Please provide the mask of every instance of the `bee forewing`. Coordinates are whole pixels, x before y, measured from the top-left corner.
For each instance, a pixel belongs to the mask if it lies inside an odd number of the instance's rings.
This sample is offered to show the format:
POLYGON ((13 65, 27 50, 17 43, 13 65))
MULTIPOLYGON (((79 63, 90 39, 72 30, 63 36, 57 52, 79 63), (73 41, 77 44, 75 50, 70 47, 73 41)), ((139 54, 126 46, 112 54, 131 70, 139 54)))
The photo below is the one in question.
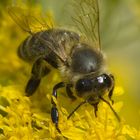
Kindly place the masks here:
POLYGON ((8 12, 11 17, 16 23, 18 25, 25 31, 31 34, 32 35, 36 33, 36 32, 40 32, 41 33, 36 36, 39 41, 45 45, 46 45, 46 47, 50 48, 61 61, 65 62, 66 60, 66 55, 62 49, 64 48, 57 48, 55 47, 42 37, 39 35, 43 34, 43 31, 50 29, 52 29, 54 25, 52 18, 49 13, 45 16, 47 16, 45 19, 41 13, 37 13, 31 10, 25 9, 19 8, 21 7, 12 6, 10 7, 8 7, 8 12))
POLYGON ((13 6, 12 6, 7 8, 8 10, 8 12, 11 17, 16 23, 18 25, 25 31, 31 33, 37 32, 43 30, 53 28, 53 21, 50 15, 48 14, 50 13, 46 14, 47 17, 44 16, 46 15, 42 15, 40 11, 40 13, 34 12, 34 11, 30 9, 31 10, 27 9, 22 9, 21 7, 13 6))
POLYGON ((73 22, 75 26, 78 30, 79 32, 80 30, 81 34, 84 34, 89 41, 93 43, 93 46, 98 48, 99 50, 101 47, 100 38, 100 34, 99 17, 99 11, 98 0, 73 0, 72 6, 74 7, 74 15, 72 17, 73 22))

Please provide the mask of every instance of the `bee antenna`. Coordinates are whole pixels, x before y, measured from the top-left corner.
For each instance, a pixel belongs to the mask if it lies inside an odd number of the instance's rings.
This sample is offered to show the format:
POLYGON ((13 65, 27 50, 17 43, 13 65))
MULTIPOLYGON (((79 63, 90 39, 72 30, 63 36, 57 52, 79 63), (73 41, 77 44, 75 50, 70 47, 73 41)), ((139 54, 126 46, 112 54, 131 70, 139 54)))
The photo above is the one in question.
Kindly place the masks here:
POLYGON ((113 108, 109 102, 104 99, 105 98, 100 97, 100 99, 104 102, 109 105, 110 108, 113 112, 119 122, 121 121, 119 116, 115 110, 113 108))
POLYGON ((69 119, 74 113, 74 112, 84 104, 87 103, 87 100, 86 100, 82 102, 69 114, 70 115, 66 118, 69 119))

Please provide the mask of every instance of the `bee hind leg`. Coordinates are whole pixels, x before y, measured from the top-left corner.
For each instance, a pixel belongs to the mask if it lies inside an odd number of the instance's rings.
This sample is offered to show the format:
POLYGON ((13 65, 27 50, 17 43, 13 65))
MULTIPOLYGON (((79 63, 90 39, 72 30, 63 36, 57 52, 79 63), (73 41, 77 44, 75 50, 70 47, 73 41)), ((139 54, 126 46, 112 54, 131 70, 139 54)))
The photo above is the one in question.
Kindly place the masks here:
POLYGON ((28 82, 25 89, 26 95, 27 96, 31 96, 37 89, 41 81, 41 78, 48 74, 50 71, 51 70, 47 68, 45 64, 45 61, 42 59, 40 58, 36 60, 33 65, 31 73, 32 74, 31 77, 28 82))
MULTIPOLYGON (((52 105, 51 112, 51 118, 53 123, 54 123, 57 130, 61 135, 61 132, 58 126, 59 115, 56 103, 54 101, 52 97, 51 101, 52 105)), ((57 98, 57 91, 60 87, 61 88, 65 87, 65 84, 62 82, 59 83, 54 86, 52 95, 56 100, 57 98)))
POLYGON ((36 79, 33 75, 29 80, 26 86, 25 93, 26 91, 26 96, 31 96, 36 90, 40 83, 41 79, 36 79))

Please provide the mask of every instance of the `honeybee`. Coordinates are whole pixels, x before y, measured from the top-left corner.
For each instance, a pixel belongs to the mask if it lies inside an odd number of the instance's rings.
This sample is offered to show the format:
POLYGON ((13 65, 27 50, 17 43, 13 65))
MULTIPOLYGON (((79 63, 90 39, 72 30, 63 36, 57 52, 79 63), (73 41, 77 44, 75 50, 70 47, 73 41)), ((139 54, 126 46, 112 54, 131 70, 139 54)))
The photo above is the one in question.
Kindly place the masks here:
MULTIPOLYGON (((99 7, 98 0, 74 0, 73 5, 75 16, 72 16, 72 21, 74 25, 78 32, 65 29, 59 28, 50 27, 47 23, 43 24, 40 20, 33 16, 29 14, 26 15, 23 11, 16 7, 12 7, 8 8, 8 12, 12 18, 22 29, 30 34, 20 45, 18 49, 18 54, 20 58, 28 62, 32 61, 33 65, 32 69, 31 76, 27 84, 25 91, 27 96, 31 96, 37 89, 40 83, 42 78, 48 74, 50 70, 45 63, 49 64, 54 68, 60 71, 63 81, 55 85, 53 89, 52 96, 57 99, 57 93, 58 89, 65 87, 67 95, 73 100, 76 100, 77 97, 83 98, 83 102, 80 103, 70 114, 68 117, 69 119, 75 111, 82 105, 86 103, 90 104, 94 107, 95 115, 97 117, 98 104, 102 101, 108 104, 115 115, 120 122, 119 117, 112 107, 109 101, 105 100, 103 97, 107 91, 109 99, 113 102, 112 97, 115 84, 115 80, 112 74, 108 73, 104 68, 104 56, 101 50, 100 31, 100 26, 99 7), (30 24, 33 20, 41 25, 45 25, 48 29, 41 30, 34 33, 32 29, 30 24), (82 34, 86 37, 83 40, 80 34, 82 34)), ((52 104, 51 115, 52 121, 55 125, 57 130, 61 133, 58 124, 59 117, 58 110, 55 103, 52 98, 52 104)))

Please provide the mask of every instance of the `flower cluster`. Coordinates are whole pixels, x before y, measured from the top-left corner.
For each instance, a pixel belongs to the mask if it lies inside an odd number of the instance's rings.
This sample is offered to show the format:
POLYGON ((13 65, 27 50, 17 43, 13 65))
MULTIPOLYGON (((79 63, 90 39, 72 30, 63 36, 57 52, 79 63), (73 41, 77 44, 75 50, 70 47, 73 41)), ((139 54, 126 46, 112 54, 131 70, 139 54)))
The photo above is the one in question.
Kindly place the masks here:
MULTIPOLYGON (((8 85, 10 86, 1 86, 0 89, 0 139, 5 140, 9 139, 12 140, 26 140, 24 139, 33 140, 52 140, 56 138, 63 139, 64 137, 73 140, 83 140, 85 139, 90 140, 94 139, 105 140, 124 140, 131 139, 140 140, 140 132, 134 128, 127 125, 123 119, 119 123, 110 109, 107 105, 101 102, 99 106, 98 117, 95 117, 93 108, 88 104, 84 105, 80 108, 78 112, 75 112, 73 116, 68 120, 67 119, 68 113, 66 108, 64 108, 57 103, 58 108, 60 117, 59 122, 59 127, 62 133, 63 134, 59 134, 55 128, 55 127, 51 120, 49 110, 48 112, 43 110, 39 109, 43 103, 37 102, 38 98, 34 97, 35 102, 31 103, 31 99, 23 95, 18 86, 8 85)), ((118 102, 113 105, 114 109, 118 112, 122 106, 122 102, 118 102)), ((120 88, 116 88, 115 93, 119 95, 122 89, 120 88)), ((50 99, 50 94, 47 94, 46 98, 50 99)), ((65 98, 67 97, 62 97, 65 98)), ((68 103, 67 106, 68 108, 68 103)))

